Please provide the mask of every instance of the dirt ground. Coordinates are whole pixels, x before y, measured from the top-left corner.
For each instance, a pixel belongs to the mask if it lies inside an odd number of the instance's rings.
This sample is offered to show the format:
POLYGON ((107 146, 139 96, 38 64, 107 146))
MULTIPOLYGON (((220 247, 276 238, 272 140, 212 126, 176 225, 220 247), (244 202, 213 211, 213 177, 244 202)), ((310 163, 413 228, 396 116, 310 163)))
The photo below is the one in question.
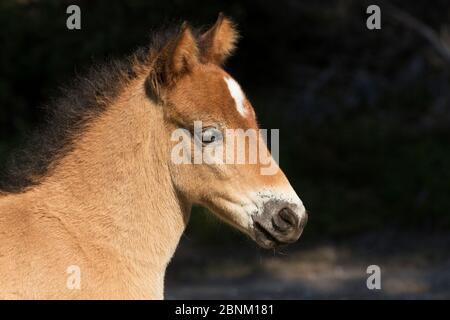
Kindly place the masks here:
POLYGON ((205 249, 184 238, 169 268, 166 278, 166 299, 173 299, 450 299, 450 235, 436 235, 430 236, 407 233, 384 232, 386 233, 361 236, 348 240, 325 241, 320 243, 298 243, 287 248, 273 252, 267 252, 246 241, 232 247, 218 247, 205 249), (368 265, 378 265, 381 269, 381 290, 369 290, 366 285, 368 265))

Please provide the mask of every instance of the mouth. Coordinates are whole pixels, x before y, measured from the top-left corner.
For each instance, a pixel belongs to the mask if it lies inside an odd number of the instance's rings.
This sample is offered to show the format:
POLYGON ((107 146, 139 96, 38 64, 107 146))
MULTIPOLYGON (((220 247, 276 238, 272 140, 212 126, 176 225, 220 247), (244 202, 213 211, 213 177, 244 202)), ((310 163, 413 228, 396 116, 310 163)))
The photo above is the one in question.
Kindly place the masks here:
POLYGON ((271 249, 283 246, 289 244, 289 242, 285 242, 280 240, 275 236, 265 227, 259 222, 258 221, 254 221, 254 233, 255 241, 262 247, 266 249, 271 249))

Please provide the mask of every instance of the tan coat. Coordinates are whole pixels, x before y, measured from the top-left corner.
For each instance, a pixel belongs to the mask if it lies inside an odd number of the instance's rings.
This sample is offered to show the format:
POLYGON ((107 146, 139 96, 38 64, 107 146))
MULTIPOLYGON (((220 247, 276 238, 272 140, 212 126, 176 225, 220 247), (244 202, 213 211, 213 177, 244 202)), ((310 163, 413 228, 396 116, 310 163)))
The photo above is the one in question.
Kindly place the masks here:
POLYGON ((192 204, 199 204, 208 208, 223 220, 245 233, 264 247, 270 248, 297 240, 306 222, 305 209, 281 170, 270 176, 259 175, 261 163, 245 165, 174 164, 171 158, 174 142, 170 138, 173 130, 182 127, 188 130, 195 120, 225 128, 258 129, 254 110, 237 85, 227 87, 230 77, 220 66, 233 49, 237 36, 231 21, 221 16, 213 27, 197 39, 185 25, 179 34, 145 64, 135 66, 136 77, 123 83, 121 90, 100 115, 91 120, 86 128, 72 139, 73 147, 33 186, 20 193, 0 194, 0 298, 27 299, 162 299, 164 292, 164 273, 188 221, 192 204))

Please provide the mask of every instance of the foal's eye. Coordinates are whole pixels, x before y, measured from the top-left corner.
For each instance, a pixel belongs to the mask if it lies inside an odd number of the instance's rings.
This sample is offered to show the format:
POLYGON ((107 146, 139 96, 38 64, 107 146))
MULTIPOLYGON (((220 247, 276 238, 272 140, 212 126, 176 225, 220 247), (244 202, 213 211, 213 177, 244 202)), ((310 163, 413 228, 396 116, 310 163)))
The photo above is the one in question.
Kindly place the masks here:
POLYGON ((222 132, 218 129, 214 127, 209 127, 211 128, 206 128, 202 133, 202 143, 204 144, 208 144, 221 140, 222 136, 222 132))

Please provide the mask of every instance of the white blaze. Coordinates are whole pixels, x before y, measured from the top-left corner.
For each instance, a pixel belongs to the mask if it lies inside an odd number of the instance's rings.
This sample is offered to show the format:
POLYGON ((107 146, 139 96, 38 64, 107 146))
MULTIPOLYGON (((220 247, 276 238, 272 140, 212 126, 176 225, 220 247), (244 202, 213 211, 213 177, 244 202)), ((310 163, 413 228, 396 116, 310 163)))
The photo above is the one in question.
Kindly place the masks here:
POLYGON ((243 92, 239 84, 233 79, 229 77, 225 77, 224 79, 227 85, 231 95, 233 98, 235 102, 237 111, 243 116, 245 117, 247 113, 247 110, 244 105, 245 97, 243 92))

